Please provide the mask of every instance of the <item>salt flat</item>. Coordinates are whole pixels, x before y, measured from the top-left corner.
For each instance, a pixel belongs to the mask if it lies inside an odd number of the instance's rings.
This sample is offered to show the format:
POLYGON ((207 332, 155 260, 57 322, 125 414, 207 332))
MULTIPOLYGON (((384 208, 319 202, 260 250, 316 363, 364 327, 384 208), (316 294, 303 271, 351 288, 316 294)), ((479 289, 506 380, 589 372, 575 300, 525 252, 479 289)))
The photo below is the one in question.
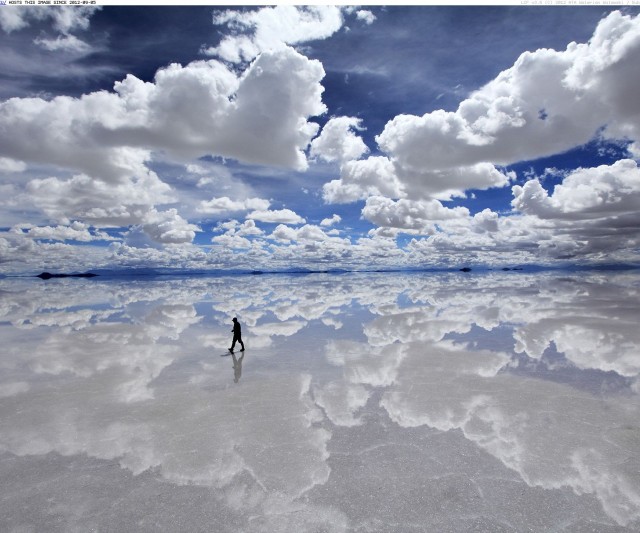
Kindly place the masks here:
POLYGON ((616 532, 640 530, 640 297, 640 275, 629 273, 309 274, 119 280, 99 279, 0 279, 0 480, 0 531, 332 531, 365 532, 372 531, 529 531, 616 532), (246 352, 228 355, 233 316, 241 321, 246 352))

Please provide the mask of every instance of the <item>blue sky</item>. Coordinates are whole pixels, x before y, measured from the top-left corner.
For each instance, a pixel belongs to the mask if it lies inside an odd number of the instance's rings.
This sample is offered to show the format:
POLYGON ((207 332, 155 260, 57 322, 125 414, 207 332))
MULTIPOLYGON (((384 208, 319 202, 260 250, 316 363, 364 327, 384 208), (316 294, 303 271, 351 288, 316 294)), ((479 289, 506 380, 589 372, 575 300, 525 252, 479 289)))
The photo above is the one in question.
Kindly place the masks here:
POLYGON ((638 263, 640 218, 640 171, 638 167, 640 119, 640 21, 638 8, 589 7, 455 6, 281 6, 266 7, 171 6, 27 7, 1 6, 0 17, 0 163, 0 273, 139 267, 210 269, 346 268, 351 269, 625 263, 638 263))

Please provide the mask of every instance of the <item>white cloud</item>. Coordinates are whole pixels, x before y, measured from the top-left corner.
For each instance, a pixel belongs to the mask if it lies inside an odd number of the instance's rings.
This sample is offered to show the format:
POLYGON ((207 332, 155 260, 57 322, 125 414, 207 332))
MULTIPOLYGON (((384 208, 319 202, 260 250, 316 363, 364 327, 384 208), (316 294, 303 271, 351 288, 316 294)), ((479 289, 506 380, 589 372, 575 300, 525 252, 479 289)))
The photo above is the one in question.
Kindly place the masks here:
POLYGON ((237 234, 243 236, 247 235, 254 236, 259 236, 264 235, 264 231, 257 227, 253 219, 249 219, 244 221, 237 229, 237 234))
POLYGON ((114 240, 107 233, 98 231, 92 231, 89 225, 76 221, 67 226, 58 226, 54 227, 48 226, 34 226, 30 224, 24 224, 13 227, 11 231, 20 235, 24 234, 28 237, 36 239, 57 240, 61 241, 72 240, 83 242, 88 242, 96 240, 114 240))
POLYGON ((212 242, 223 246, 228 249, 246 249, 251 248, 252 245, 250 240, 242 236, 233 234, 222 234, 224 235, 214 236, 211 240, 212 242))
POLYGON ((263 53, 239 76, 218 61, 197 61, 184 67, 174 64, 157 72, 154 83, 145 83, 131 75, 115 85, 116 96, 110 93, 110 103, 117 108, 106 121, 104 134, 111 143, 123 138, 117 135, 127 135, 129 142, 157 149, 166 149, 171 153, 185 157, 198 157, 209 154, 232 158, 249 163, 282 166, 303 170, 308 166, 303 152, 318 129, 317 124, 306 121, 311 116, 323 114, 326 110, 321 98, 323 89, 320 83, 325 71, 319 61, 307 59, 290 48, 284 48, 276 52, 263 53))
POLYGON ((191 174, 204 175, 208 174, 209 170, 201 165, 197 164, 187 164, 185 168, 186 168, 187 172, 191 174))
POLYGON ((62 36, 58 36, 54 39, 36 38, 34 43, 49 51, 58 51, 62 50, 64 51, 87 52, 92 49, 88 44, 72 35, 66 35, 62 36))
MULTIPOLYGON (((21 29, 29 25, 28 18, 32 14, 37 14, 36 7, 24 9, 22 7, 8 6, 4 6, 0 14, 0 27, 7 33, 21 29)), ((46 10, 37 10, 42 12, 46 10)))
POLYGON ((364 218, 378 227, 371 235, 393 238, 400 232, 418 235, 429 235, 428 239, 414 240, 406 247, 410 255, 401 259, 411 264, 428 265, 486 264, 506 266, 530 262, 548 264, 558 260, 577 260, 587 262, 631 262, 635 261, 633 251, 640 243, 638 232, 640 225, 640 170, 633 160, 621 160, 613 164, 576 170, 566 173, 564 181, 555 187, 553 194, 549 194, 537 180, 531 180, 523 186, 514 186, 512 206, 524 214, 501 215, 487 208, 471 216, 466 208, 446 208, 438 200, 393 200, 380 196, 369 196, 361 213, 364 218))
POLYGON ((307 221, 289 209, 282 209, 278 210, 257 210, 250 213, 245 217, 248 219, 257 220, 257 221, 269 223, 296 224, 303 224, 307 221))
POLYGON ((214 25, 227 25, 235 33, 224 37, 217 47, 210 47, 203 51, 210 55, 216 55, 226 61, 235 63, 252 60, 262 52, 280 50, 286 46, 329 37, 341 28, 342 24, 341 8, 334 6, 304 6, 276 5, 278 6, 242 11, 228 10, 220 14, 215 14, 213 19, 214 25))
POLYGON ((161 213, 154 209, 145 214, 144 220, 142 226, 143 231, 156 242, 164 244, 190 243, 195 237, 195 233, 202 230, 198 226, 189 223, 178 214, 176 209, 170 209, 161 213))
POLYGON ((123 179, 118 183, 111 183, 85 175, 78 175, 66 180, 52 177, 32 180, 27 184, 26 191, 34 204, 45 212, 52 219, 67 225, 72 220, 79 220, 98 226, 123 226, 139 223, 153 204, 170 202, 170 187, 160 180, 155 173, 148 171, 138 176, 123 179))
POLYGON ((520 211, 544 218, 552 218, 576 220, 637 214, 640 210, 640 169, 635 161, 624 158, 611 165, 603 165, 593 168, 578 168, 567 175, 561 183, 555 187, 552 195, 548 194, 538 180, 531 180, 523 186, 513 186, 514 199, 511 204, 520 211))
POLYGON ((393 198, 397 198, 403 195, 402 185, 396 175, 394 166, 388 158, 378 156, 374 156, 365 160, 359 161, 348 161, 341 168, 341 176, 339 180, 333 180, 323 186, 323 199, 330 203, 343 203, 356 201, 371 196, 381 195, 393 198))
POLYGON ((303 152, 318 130, 318 125, 307 121, 308 117, 324 114, 327 110, 321 98, 324 88, 319 84, 325 73, 321 63, 316 60, 309 60, 288 47, 276 53, 263 53, 249 68, 240 81, 233 108, 235 112, 228 115, 227 119, 215 129, 215 143, 210 151, 225 156, 256 164, 268 164, 293 168, 297 170, 306 170, 308 165, 303 152))
POLYGON ((330 218, 327 218, 323 219, 320 223, 320 225, 324 227, 331 226, 340 222, 342 219, 339 215, 335 214, 330 218))
MULTIPOLYGON (((198 268, 214 268, 220 265, 219 259, 215 256, 204 252, 201 248, 191 244, 167 244, 163 246, 155 246, 146 235, 137 228, 137 232, 143 233, 142 237, 148 238, 141 241, 142 247, 125 243, 116 242, 111 244, 108 250, 108 257, 104 259, 104 263, 121 267, 148 267, 181 269, 198 268)), ((95 268, 96 260, 88 261, 81 256, 82 263, 88 263, 91 268, 95 268)))
POLYGON ((439 200, 415 201, 403 199, 396 201, 380 196, 368 197, 362 212, 363 217, 377 226, 395 228, 409 231, 413 230, 425 234, 432 234, 436 232, 434 224, 444 220, 469 218, 469 211, 465 207, 445 208, 439 200))
POLYGON ((16 173, 24 171, 27 167, 25 163, 21 161, 17 161, 13 159, 6 157, 0 157, 0 172, 7 173, 16 173))
POLYGON ((249 219, 240 224, 237 220, 231 220, 217 225, 216 229, 224 230, 224 234, 211 238, 212 242, 234 249, 258 249, 263 242, 256 238, 264 235, 264 231, 257 227, 254 220, 249 219))
POLYGON ((439 199, 448 200, 455 196, 464 197, 466 189, 471 188, 485 189, 493 187, 501 187, 508 184, 513 175, 501 172, 492 163, 479 163, 469 166, 429 171, 428 167, 407 169, 386 157, 374 156, 363 160, 346 162, 342 167, 340 179, 329 182, 323 187, 323 198, 330 203, 344 203, 379 195, 395 198, 439 199))
POLYGON ((287 226, 282 223, 275 228, 270 237, 277 240, 282 241, 292 241, 296 240, 297 233, 296 229, 287 226))
POLYGON ((546 238, 540 240, 539 251, 543 257, 560 258, 584 258, 602 261, 633 261, 630 251, 636 249, 640 241, 638 230, 640 226, 640 170, 634 160, 620 160, 611 165, 604 165, 594 168, 580 168, 568 173, 563 182, 555 187, 551 196, 536 178, 522 185, 513 187, 514 198, 512 204, 514 208, 526 214, 525 218, 532 229, 536 228, 547 233, 546 238))
POLYGON ((61 271, 81 271, 106 266, 109 260, 110 252, 103 247, 96 247, 89 245, 79 247, 61 243, 44 243, 22 235, 7 233, 0 237, 0 262, 3 272, 18 273, 38 273, 49 269, 53 266, 61 271))
POLYGON ((233 200, 228 197, 219 197, 206 201, 202 201, 198 207, 198 211, 205 214, 216 215, 224 215, 237 212, 253 210, 267 210, 271 202, 267 200, 259 198, 250 198, 243 200, 233 200))
POLYGON ((90 23, 90 19, 96 11, 102 8, 98 6, 47 6, 46 10, 40 6, 3 6, 0 16, 0 27, 7 33, 24 29, 34 23, 45 21, 51 22, 53 30, 59 34, 53 39, 45 33, 35 38, 33 43, 48 51, 55 52, 61 51, 85 54, 92 50, 91 46, 71 33, 80 30, 88 30, 90 23))
POLYGON ((327 201, 353 201, 376 193, 393 198, 447 198, 464 195, 465 190, 473 188, 483 189, 508 185, 510 177, 499 172, 496 166, 556 154, 587 142, 604 126, 606 137, 638 139, 640 120, 640 105, 633 89, 640 81, 640 18, 612 12, 599 23, 591 40, 585 44, 570 44, 564 52, 546 49, 523 53, 513 65, 461 103, 456 111, 435 110, 422 116, 400 115, 388 122, 383 131, 376 139, 381 150, 387 155, 389 162, 381 166, 379 157, 352 163, 351 167, 343 169, 341 179, 326 184, 324 194, 327 201))
POLYGON ((101 9, 101 7, 89 6, 48 6, 44 9, 33 6, 4 6, 0 13, 0 26, 7 34, 24 28, 30 26, 32 22, 50 20, 54 29, 67 36, 73 30, 84 30, 88 29, 91 17, 96 11, 101 9))
POLYGON ((358 20, 361 20, 367 24, 367 25, 371 25, 376 19, 376 17, 371 11, 367 10, 357 10, 356 15, 358 20))
POLYGON ((307 224, 299 229, 297 231, 296 239, 300 241, 310 241, 312 242, 329 240, 336 239, 327 235, 319 226, 311 225, 307 224))
POLYGON ((352 253, 350 240, 327 234, 320 226, 307 224, 299 228, 292 228, 280 223, 268 237, 280 243, 296 243, 288 246, 276 246, 271 248, 275 260, 289 265, 297 265, 304 266, 313 265, 317 267, 318 263, 333 261, 333 266, 340 265, 339 259, 352 259, 352 253))
POLYGON ((431 166, 440 167, 455 164, 457 159, 471 163, 488 160, 504 164, 561 152, 590 140, 602 126, 626 122, 630 117, 622 113, 622 107, 630 105, 631 99, 614 97, 617 85, 627 86, 631 73, 637 73, 637 49, 640 45, 640 19, 613 12, 600 22, 588 44, 570 44, 564 52, 545 49, 522 54, 513 67, 503 72, 494 80, 462 102, 455 113, 434 113, 425 115, 417 123, 414 118, 388 124, 380 138, 381 147, 387 148, 402 159, 402 164, 414 167, 429 160, 431 166), (588 71, 589 83, 575 73, 588 71), (401 140, 396 135, 400 127, 408 137, 401 140), (422 154, 411 147, 417 141, 423 148, 422 154), (540 109, 547 115, 544 121, 538 117, 540 109), (443 129, 444 124, 456 126, 449 129, 443 129), (429 137, 424 137, 428 130, 433 134, 429 137), (438 127, 426 130, 437 123, 438 127))
MULTIPOLYGON (((154 82, 144 82, 130 75, 115 84, 115 92, 99 91, 78 98, 58 97, 48 100, 37 98, 13 98, 0 103, 0 156, 7 171, 28 170, 35 167, 51 169, 49 176, 33 179, 24 186, 22 177, 9 177, 16 182, 24 205, 36 205, 51 221, 65 225, 74 220, 97 226, 125 226, 145 223, 145 218, 159 205, 175 202, 177 193, 147 167, 155 153, 162 153, 164 158, 183 160, 208 154, 236 158, 244 162, 285 166, 301 170, 307 167, 304 151, 319 127, 307 121, 308 117, 326 111, 321 99, 323 70, 319 61, 311 61, 288 47, 276 53, 264 53, 239 76, 217 61, 195 62, 184 67, 174 64, 157 72, 154 82)), ((201 213, 215 214, 224 209, 267 209, 268 201, 247 202, 243 207, 214 200, 200 203, 198 208, 201 213)), ((184 240, 194 228, 177 229, 174 222, 170 231, 155 234, 162 242, 184 240)))
POLYGON ((362 120, 354 117, 332 117, 325 125, 322 130, 321 134, 312 141, 310 147, 310 155, 324 160, 328 162, 337 162, 341 164, 350 160, 356 160, 369 151, 363 140, 353 132, 362 129, 361 124, 362 120))
POLYGON ((475 226, 474 230, 480 233, 485 232, 493 232, 498 231, 498 223, 499 215, 488 208, 486 208, 482 211, 477 213, 473 216, 473 221, 475 226))

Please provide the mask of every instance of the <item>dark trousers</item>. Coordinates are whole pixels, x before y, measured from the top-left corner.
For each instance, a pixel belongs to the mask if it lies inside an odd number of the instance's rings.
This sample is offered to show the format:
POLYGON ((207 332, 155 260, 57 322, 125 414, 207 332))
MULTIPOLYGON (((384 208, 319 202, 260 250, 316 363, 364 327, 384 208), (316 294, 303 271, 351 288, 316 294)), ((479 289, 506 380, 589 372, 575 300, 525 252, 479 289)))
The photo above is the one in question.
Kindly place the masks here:
POLYGON ((245 349, 244 344, 240 335, 234 335, 231 347, 232 352, 234 348, 237 341, 242 347, 242 351, 243 350, 245 349))

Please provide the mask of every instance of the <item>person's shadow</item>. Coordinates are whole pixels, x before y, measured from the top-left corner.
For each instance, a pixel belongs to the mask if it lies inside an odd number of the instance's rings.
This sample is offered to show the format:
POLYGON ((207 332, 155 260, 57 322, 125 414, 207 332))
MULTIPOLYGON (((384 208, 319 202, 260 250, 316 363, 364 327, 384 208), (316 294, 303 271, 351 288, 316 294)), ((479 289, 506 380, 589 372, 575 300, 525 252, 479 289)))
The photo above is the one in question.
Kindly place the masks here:
POLYGON ((242 371, 242 363, 244 356, 244 352, 242 352, 242 354, 239 359, 235 357, 235 353, 231 353, 233 359, 234 381, 236 383, 238 383, 240 379, 242 371))

